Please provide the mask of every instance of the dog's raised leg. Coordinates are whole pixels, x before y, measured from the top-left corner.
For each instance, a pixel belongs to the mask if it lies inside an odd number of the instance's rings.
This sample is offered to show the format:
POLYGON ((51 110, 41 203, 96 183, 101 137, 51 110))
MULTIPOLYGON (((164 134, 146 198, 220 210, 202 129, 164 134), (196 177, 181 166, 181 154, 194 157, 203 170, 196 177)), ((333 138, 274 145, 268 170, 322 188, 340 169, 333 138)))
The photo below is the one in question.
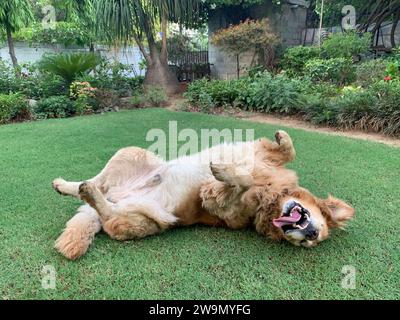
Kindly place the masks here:
POLYGON ((280 166, 285 164, 294 160, 296 156, 296 152, 291 138, 285 131, 281 130, 275 133, 275 143, 269 140, 264 138, 259 140, 258 151, 265 155, 267 161, 273 161, 276 165, 280 166))
MULTIPOLYGON (((93 182, 102 193, 107 193, 109 189, 115 186, 120 185, 125 181, 133 177, 143 175, 153 170, 162 164, 163 160, 147 150, 135 147, 127 147, 119 150, 109 161, 101 172, 96 176, 86 181, 93 182)), ((57 192, 63 195, 68 195, 80 198, 79 191, 79 187, 83 182, 69 182, 59 178, 54 180, 52 186, 57 192)))
POLYGON ((69 182, 61 178, 60 178, 53 180, 52 186, 54 190, 60 194, 65 196, 67 195, 79 198, 79 186, 80 186, 82 182, 69 182))
POLYGON ((96 210, 99 215, 105 232, 109 234, 111 238, 118 240, 124 240, 137 239, 163 231, 176 222, 177 218, 167 212, 160 206, 156 203, 150 200, 140 199, 134 202, 130 202, 114 204, 106 200, 102 194, 92 182, 83 182, 79 188, 80 197, 96 210))
POLYGON ((81 199, 88 203, 91 207, 97 211, 103 224, 109 220, 113 216, 114 212, 114 204, 108 201, 96 186, 93 182, 86 181, 82 183, 79 187, 79 195, 81 199))
POLYGON ((291 138, 288 133, 282 130, 280 130, 275 133, 275 137, 276 141, 279 146, 279 150, 284 154, 286 155, 288 161, 291 161, 295 159, 296 154, 294 146, 291 138))
POLYGON ((216 164, 210 163, 210 169, 215 179, 226 184, 231 187, 235 187, 241 190, 248 190, 253 183, 253 178, 250 172, 232 164, 216 164))

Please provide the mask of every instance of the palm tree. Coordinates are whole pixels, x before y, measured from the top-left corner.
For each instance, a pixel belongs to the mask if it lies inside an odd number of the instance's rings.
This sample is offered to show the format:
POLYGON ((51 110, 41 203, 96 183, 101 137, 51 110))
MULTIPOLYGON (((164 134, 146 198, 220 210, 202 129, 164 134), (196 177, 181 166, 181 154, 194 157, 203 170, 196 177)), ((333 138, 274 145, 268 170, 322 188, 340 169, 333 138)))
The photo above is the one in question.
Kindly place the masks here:
POLYGON ((12 34, 16 31, 29 24, 29 22, 33 21, 33 15, 30 0, 8 0, 6 1, 0 1, 0 28, 4 28, 6 33, 10 56, 13 64, 14 68, 18 69, 18 62, 15 53, 14 43, 12 34))
POLYGON ((172 94, 179 91, 179 84, 176 76, 168 66, 167 39, 168 22, 173 21, 182 24, 188 24, 197 20, 200 10, 202 0, 94 0, 97 21, 96 28, 99 35, 106 36, 107 39, 114 42, 119 41, 126 44, 133 40, 137 43, 147 63, 147 68, 144 85, 156 85, 162 87, 167 93, 172 94), (157 48, 155 35, 157 26, 161 26, 162 43, 161 50, 157 48), (143 43, 146 41, 148 46, 148 51, 143 43))

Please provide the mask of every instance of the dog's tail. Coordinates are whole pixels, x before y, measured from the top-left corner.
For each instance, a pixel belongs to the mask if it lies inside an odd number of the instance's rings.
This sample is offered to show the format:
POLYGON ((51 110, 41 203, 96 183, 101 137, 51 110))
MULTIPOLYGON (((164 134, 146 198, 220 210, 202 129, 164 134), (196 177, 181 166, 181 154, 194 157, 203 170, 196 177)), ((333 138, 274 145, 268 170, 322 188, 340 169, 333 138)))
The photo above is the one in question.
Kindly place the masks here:
POLYGON ((98 215, 96 211, 88 205, 80 207, 77 214, 70 220, 68 222, 65 229, 58 239, 56 240, 55 247, 62 255, 71 260, 76 260, 85 254, 97 233, 101 230, 101 223, 98 215))

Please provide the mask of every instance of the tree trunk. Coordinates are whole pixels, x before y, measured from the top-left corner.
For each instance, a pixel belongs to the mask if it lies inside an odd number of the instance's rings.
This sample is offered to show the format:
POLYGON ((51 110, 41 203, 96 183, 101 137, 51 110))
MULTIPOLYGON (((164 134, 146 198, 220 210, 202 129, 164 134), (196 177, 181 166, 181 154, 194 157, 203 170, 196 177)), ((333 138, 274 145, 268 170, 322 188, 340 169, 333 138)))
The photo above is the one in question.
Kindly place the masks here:
POLYGON ((12 61, 13 67, 14 65, 15 70, 18 70, 19 66, 15 52, 14 42, 13 39, 11 29, 9 26, 6 26, 7 40, 9 49, 9 53, 12 61))
POLYGON ((167 63, 161 61, 160 57, 155 57, 153 54, 152 63, 148 64, 145 76, 144 83, 145 87, 158 86, 162 88, 168 95, 172 95, 180 92, 180 88, 178 80, 175 73, 171 70, 167 63))
POLYGON ((168 53, 167 42, 168 22, 168 18, 165 13, 164 13, 162 17, 161 25, 162 37, 162 42, 161 57, 161 61, 164 63, 168 64, 168 53))
POLYGON ((240 77, 240 55, 238 54, 236 55, 237 69, 237 79, 241 78, 240 77))
POLYGON ((398 24, 400 20, 400 10, 398 11, 397 12, 395 18, 393 22, 393 23, 390 35, 391 44, 392 48, 395 48, 396 46, 395 35, 398 24))
POLYGON ((139 35, 135 35, 135 39, 147 63, 147 67, 144 82, 145 87, 157 86, 162 88, 169 96, 180 92, 180 88, 177 76, 170 68, 168 65, 166 42, 167 20, 165 16, 163 16, 162 27, 165 35, 163 43, 163 48, 161 51, 158 49, 154 38, 153 31, 150 24, 148 23, 149 19, 145 18, 143 27, 147 40, 149 50, 148 54, 139 35))

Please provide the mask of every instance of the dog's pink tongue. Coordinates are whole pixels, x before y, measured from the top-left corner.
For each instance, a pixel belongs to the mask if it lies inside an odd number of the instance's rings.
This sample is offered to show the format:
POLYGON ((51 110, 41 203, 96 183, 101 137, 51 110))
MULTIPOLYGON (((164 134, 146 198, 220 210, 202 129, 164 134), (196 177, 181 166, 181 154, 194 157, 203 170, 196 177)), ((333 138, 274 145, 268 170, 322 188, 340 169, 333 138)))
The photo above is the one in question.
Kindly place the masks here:
POLYGON ((283 216, 279 218, 273 220, 273 222, 274 226, 279 227, 279 228, 286 225, 290 225, 299 221, 301 218, 302 217, 300 213, 296 211, 294 212, 293 212, 291 216, 283 216))

